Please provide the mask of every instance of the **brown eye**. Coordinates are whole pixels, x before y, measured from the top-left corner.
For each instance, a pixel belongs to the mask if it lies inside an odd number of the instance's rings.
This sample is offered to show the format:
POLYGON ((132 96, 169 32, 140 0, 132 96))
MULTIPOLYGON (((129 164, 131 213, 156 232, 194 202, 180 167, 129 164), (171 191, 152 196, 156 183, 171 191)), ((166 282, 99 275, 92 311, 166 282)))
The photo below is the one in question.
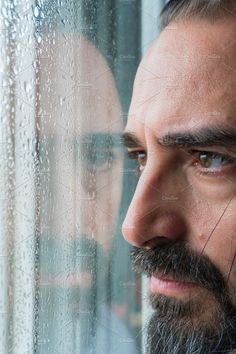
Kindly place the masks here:
POLYGON ((145 152, 138 152, 137 155, 137 159, 140 166, 140 167, 144 167, 146 164, 147 157, 145 152))
POLYGON ((213 152, 194 152, 196 153, 196 157, 194 163, 199 165, 204 168, 216 170, 224 166, 231 164, 235 162, 231 157, 220 154, 213 152))
POLYGON ((208 153, 202 152, 204 153, 199 153, 199 162, 201 166, 205 168, 209 168, 211 166, 212 162, 212 155, 211 155, 208 153))
POLYGON ((147 155, 145 151, 134 151, 130 150, 132 151, 128 151, 128 158, 134 160, 138 163, 137 170, 138 174, 139 173, 142 171, 146 164, 147 159, 147 155))

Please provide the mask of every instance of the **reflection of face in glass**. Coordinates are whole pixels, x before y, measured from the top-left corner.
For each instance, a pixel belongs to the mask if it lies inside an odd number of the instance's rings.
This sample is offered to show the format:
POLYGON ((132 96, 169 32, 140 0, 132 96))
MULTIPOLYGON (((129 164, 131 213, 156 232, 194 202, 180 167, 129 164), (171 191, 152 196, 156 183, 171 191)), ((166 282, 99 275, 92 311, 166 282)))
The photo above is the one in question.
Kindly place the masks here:
MULTIPOLYGON (((48 144, 53 138, 52 147, 54 151, 47 151, 48 157, 48 162, 50 169, 56 171, 57 177, 54 181, 54 190, 59 189, 57 196, 65 194, 60 206, 55 211, 55 228, 61 223, 62 208, 77 207, 76 216, 73 209, 63 235, 74 233, 73 228, 75 224, 82 234, 92 235, 97 241, 101 243, 104 249, 110 249, 111 233, 113 227, 120 196, 120 188, 121 180, 120 176, 121 164, 119 157, 119 142, 118 137, 122 124, 120 109, 117 93, 111 71, 99 52, 90 43, 76 35, 69 35, 65 38, 59 35, 54 44, 42 43, 43 57, 41 70, 43 83, 41 89, 41 105, 39 115, 41 119, 41 140, 48 144), (117 183, 112 183, 115 177, 117 183)), ((57 238, 61 232, 58 229, 57 238)))
MULTIPOLYGON (((50 309, 50 302, 57 301, 63 305, 67 301, 67 315, 78 317, 82 328, 82 318, 88 324, 84 326, 84 332, 94 334, 95 318, 98 304, 106 301, 109 266, 109 253, 120 200, 121 184, 121 170, 122 162, 119 143, 119 135, 122 125, 118 96, 111 72, 105 60, 94 46, 77 35, 66 35, 58 35, 52 40, 45 40, 41 45, 39 100, 39 147, 42 192, 41 199, 41 233, 40 244, 41 264, 39 281, 42 297, 46 302, 41 306, 50 309)), ((87 336, 83 341, 90 342, 87 336)), ((53 305, 50 311, 55 312, 53 305)))

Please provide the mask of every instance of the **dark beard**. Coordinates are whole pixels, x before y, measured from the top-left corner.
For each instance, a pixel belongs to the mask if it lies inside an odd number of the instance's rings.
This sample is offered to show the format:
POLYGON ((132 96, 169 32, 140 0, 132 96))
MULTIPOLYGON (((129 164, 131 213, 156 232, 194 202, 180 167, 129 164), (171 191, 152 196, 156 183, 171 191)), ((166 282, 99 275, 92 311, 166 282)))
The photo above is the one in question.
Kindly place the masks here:
POLYGON ((199 320, 201 313, 204 309, 201 299, 188 299, 184 301, 158 294, 152 294, 150 297, 151 305, 155 311, 149 323, 147 330, 147 354, 194 354, 229 353, 236 348, 236 309, 231 300, 226 282, 220 272, 205 255, 199 254, 191 250, 181 241, 176 243, 161 245, 149 250, 134 248, 131 255, 134 268, 135 271, 145 273, 149 278, 153 275, 161 278, 170 277, 174 280, 193 283, 205 290, 214 306, 209 320, 203 323, 199 320), (195 322, 192 320, 195 316, 195 322))
POLYGON ((150 320, 147 331, 147 354, 212 354, 233 353, 233 351, 236 347, 235 331, 236 325, 235 319, 231 318, 226 318, 218 324, 218 328, 214 335, 211 335, 204 330, 190 329, 191 324, 191 320, 186 321, 177 320, 170 317, 160 317, 156 311, 150 320))

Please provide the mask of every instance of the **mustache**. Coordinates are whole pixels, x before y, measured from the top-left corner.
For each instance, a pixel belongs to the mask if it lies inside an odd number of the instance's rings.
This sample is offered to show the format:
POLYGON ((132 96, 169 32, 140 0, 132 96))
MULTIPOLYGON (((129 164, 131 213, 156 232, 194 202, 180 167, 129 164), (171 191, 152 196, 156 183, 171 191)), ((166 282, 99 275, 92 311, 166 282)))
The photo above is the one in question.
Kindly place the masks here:
POLYGON ((177 281, 190 282, 205 288, 216 295, 220 296, 221 300, 226 301, 226 295, 228 292, 227 284, 221 273, 206 255, 201 254, 189 248, 185 242, 176 242, 163 245, 158 245, 151 249, 148 249, 133 247, 131 251, 131 259, 134 271, 138 273, 143 273, 150 277, 153 275, 160 278, 169 278, 177 281))

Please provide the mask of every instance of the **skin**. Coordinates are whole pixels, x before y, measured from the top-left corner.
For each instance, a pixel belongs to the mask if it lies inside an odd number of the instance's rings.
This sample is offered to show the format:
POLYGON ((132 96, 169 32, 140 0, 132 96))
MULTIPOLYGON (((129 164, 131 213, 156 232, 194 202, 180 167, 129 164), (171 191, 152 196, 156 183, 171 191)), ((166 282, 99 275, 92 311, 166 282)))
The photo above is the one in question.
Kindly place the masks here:
MULTIPOLYGON (((228 284, 232 302, 236 305, 236 264, 234 260, 236 249, 236 148, 228 149, 216 144, 206 147, 193 148, 193 150, 215 152, 230 156, 235 162, 225 165, 219 164, 214 168, 201 166, 198 152, 191 153, 190 149, 162 147, 157 141, 169 133, 194 133, 199 129, 210 127, 222 127, 232 131, 236 126, 236 66, 235 62, 236 52, 236 20, 232 19, 220 20, 213 24, 205 21, 192 19, 185 22, 172 23, 164 29, 160 36, 153 44, 143 59, 137 71, 127 125, 124 132, 133 133, 139 141, 138 145, 128 148, 129 152, 139 152, 140 178, 121 230, 125 238, 132 246, 149 248, 162 241, 184 241, 194 250, 201 254, 207 255, 211 261, 221 272, 228 284)), ((183 300, 190 296, 200 303, 204 312, 192 320, 209 322, 213 313, 217 306, 215 299, 204 289, 198 287, 189 292, 176 292, 175 297, 183 300)))

